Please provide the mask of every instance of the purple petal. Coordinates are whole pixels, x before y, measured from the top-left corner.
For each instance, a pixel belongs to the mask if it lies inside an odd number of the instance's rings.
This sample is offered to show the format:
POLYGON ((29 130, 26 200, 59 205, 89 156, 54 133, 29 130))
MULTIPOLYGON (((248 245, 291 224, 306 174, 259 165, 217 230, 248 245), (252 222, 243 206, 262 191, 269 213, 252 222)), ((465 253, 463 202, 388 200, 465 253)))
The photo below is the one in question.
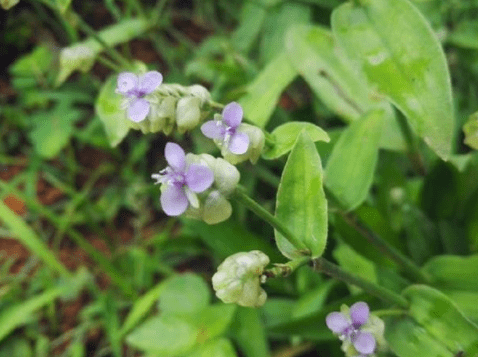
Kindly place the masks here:
POLYGON ((352 338, 352 343, 356 350, 361 353, 364 354, 369 354, 374 352, 376 346, 376 342, 375 339, 371 333, 365 332, 357 332, 357 334, 353 337, 352 338))
POLYGON ((233 154, 237 154, 238 155, 243 154, 247 151, 249 144, 249 138, 247 134, 238 131, 232 135, 230 139, 230 142, 228 148, 233 154))
POLYGON ((361 326, 367 322, 369 318, 369 309, 368 305, 364 302, 357 302, 350 307, 350 314, 352 321, 353 324, 356 328, 361 326))
POLYGON ((144 93, 147 94, 152 92, 153 91, 162 83, 163 77, 160 72, 154 71, 150 71, 140 76, 139 81, 139 90, 144 93))
POLYGON ((209 188, 212 184, 214 180, 214 176, 212 171, 206 166, 194 164, 190 165, 186 174, 186 183, 190 190, 197 193, 202 192, 209 188))
POLYGON ((127 111, 129 119, 130 119, 135 122, 140 122, 144 120, 148 114, 150 109, 150 105, 149 102, 144 99, 138 98, 140 99, 134 99, 133 101, 130 105, 127 111))
POLYGON ((185 159, 185 153, 183 149, 177 144, 172 142, 168 142, 165 147, 165 157, 170 167, 176 172, 183 172, 186 164, 185 159))
POLYGON ((345 316, 344 314, 337 312, 331 312, 333 313, 328 314, 326 318, 326 323, 327 327, 335 333, 342 334, 350 325, 350 324, 348 320, 345 316))
POLYGON ((222 115, 224 119, 224 120, 228 126, 235 128, 240 125, 243 115, 243 110, 241 106, 237 103, 236 102, 232 102, 225 106, 223 110, 222 115))
POLYGON ((117 92, 121 93, 121 94, 125 95, 130 91, 138 87, 138 78, 134 73, 128 72, 123 72, 118 75, 117 82, 117 89, 116 87, 117 92))
POLYGON ((167 187, 161 194, 160 200, 162 208, 168 216, 177 216, 182 214, 187 208, 189 203, 183 189, 174 185, 168 185, 167 187))
POLYGON ((219 121, 212 120, 206 122, 201 126, 201 130, 203 134, 207 137, 211 139, 217 139, 224 138, 225 134, 225 128, 223 124, 219 121))

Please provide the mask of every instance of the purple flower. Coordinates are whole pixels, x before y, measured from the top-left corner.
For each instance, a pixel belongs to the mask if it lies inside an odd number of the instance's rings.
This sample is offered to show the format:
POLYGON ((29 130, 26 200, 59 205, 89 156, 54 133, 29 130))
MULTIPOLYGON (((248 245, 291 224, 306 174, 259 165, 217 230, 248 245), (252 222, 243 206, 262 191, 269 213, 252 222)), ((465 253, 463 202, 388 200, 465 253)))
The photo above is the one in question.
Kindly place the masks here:
POLYGON ((374 352, 376 345, 375 337, 370 333, 361 331, 361 327, 369 320, 369 306, 364 302, 357 302, 350 307, 349 317, 339 312, 333 312, 327 315, 326 319, 326 323, 329 329, 339 336, 342 341, 349 340, 358 352, 364 355, 370 354, 374 352))
POLYGON ((178 216, 185 212, 190 203, 196 209, 199 205, 198 199, 196 194, 207 190, 212 184, 214 180, 214 176, 212 170, 208 167, 204 165, 196 164, 187 165, 184 151, 180 146, 174 143, 168 142, 165 147, 165 156, 169 166, 164 169, 157 174, 153 174, 152 178, 157 180, 157 182, 167 186, 161 188, 162 193, 160 199, 161 205, 165 213, 170 216, 178 216))
POLYGON ((162 82, 163 77, 158 71, 150 71, 139 76, 130 72, 124 72, 118 75, 116 92, 121 94, 127 98, 125 105, 129 119, 135 122, 140 122, 144 120, 149 113, 150 109, 150 103, 143 97, 146 95, 154 91, 162 82))
POLYGON ((201 130, 204 135, 209 138, 222 141, 222 143, 231 153, 239 155, 244 153, 248 150, 249 144, 249 138, 247 134, 237 130, 242 121, 243 115, 242 107, 237 102, 231 102, 223 108, 222 117, 223 120, 214 120, 208 121, 201 126, 201 130))

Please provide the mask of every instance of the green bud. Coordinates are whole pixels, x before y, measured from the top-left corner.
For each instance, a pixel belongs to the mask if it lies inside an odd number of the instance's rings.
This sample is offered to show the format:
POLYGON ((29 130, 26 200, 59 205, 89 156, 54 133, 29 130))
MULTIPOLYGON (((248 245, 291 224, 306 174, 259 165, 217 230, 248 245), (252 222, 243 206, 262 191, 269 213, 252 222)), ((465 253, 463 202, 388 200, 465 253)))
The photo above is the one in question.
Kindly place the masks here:
POLYGON ((209 167, 213 173, 214 177, 214 183, 209 189, 202 193, 198 194, 199 200, 199 207, 195 208, 190 206, 185 213, 186 217, 202 220, 209 224, 216 224, 228 219, 232 213, 232 207, 227 198, 232 194, 240 180, 240 174, 236 167, 221 158, 215 158, 208 154, 203 154, 197 155, 189 153, 186 156, 186 161, 188 165, 193 164, 201 164, 209 167))
POLYGON ((212 283, 217 297, 226 303, 236 303, 242 306, 251 307, 260 307, 265 303, 267 296, 266 292, 260 287, 260 281, 264 268, 268 265, 270 261, 267 255, 260 251, 256 250, 254 251, 237 253, 227 258, 219 266, 217 271, 212 278, 212 283))
POLYGON ((177 104, 176 113, 176 122, 178 129, 178 133, 183 133, 188 130, 195 128, 199 123, 201 118, 201 111, 200 107, 201 99, 193 96, 185 97, 180 98, 177 104))

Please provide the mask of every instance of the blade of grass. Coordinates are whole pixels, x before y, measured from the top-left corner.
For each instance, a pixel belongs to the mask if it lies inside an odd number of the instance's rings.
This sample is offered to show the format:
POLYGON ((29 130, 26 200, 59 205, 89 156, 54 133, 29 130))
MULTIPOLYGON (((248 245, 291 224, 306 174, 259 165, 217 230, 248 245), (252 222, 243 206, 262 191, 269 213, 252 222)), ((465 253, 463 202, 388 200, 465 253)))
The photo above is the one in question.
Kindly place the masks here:
POLYGON ((14 330, 27 322, 31 318, 33 313, 42 307, 50 303, 64 291, 64 288, 57 287, 49 290, 26 301, 3 310, 0 314, 0 342, 14 330))
MULTIPOLYGON (((87 252, 90 256, 111 279, 113 283, 119 287, 127 296, 132 297, 137 296, 130 282, 124 278, 124 274, 117 270, 111 262, 92 245, 79 233, 71 227, 68 231, 69 237, 82 249, 87 252)), ((36 211, 50 221, 58 230, 61 226, 61 220, 50 210, 36 201, 36 200, 23 194, 20 190, 15 188, 11 190, 14 195, 23 200, 29 209, 36 211)), ((0 190, 8 186, 4 181, 0 180, 0 190)), ((2 216, 0 212, 0 217, 2 216)))
POLYGON ((12 211, 0 200, 0 218, 3 222, 10 230, 13 236, 35 254, 39 256, 45 263, 62 276, 69 277, 70 275, 69 271, 63 266, 51 252, 48 247, 25 222, 22 218, 17 215, 12 211))

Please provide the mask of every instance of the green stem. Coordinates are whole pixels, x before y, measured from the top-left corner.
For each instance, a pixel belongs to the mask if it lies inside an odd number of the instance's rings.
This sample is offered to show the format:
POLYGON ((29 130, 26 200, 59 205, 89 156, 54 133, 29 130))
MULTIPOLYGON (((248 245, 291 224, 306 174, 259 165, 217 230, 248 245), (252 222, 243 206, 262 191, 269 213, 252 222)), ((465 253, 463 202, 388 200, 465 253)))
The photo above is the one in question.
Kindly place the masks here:
POLYGON ((158 0, 155 6, 152 11, 153 15, 152 14, 151 21, 154 26, 156 26, 157 25, 160 19, 163 12, 165 6, 168 0, 158 0))
POLYGON ((416 264, 385 240, 370 230, 359 224, 355 218, 350 214, 338 210, 338 213, 346 223, 352 227, 371 243, 375 246, 384 254, 388 256, 397 263, 405 270, 420 282, 425 283, 430 283, 431 278, 419 268, 416 264))
POLYGON ((390 290, 375 284, 356 275, 348 272, 344 270, 340 267, 332 263, 321 257, 312 260, 312 268, 314 271, 321 272, 335 278, 356 286, 362 289, 366 292, 383 300, 397 305, 405 309, 407 309, 409 305, 408 301, 403 297, 390 290))
POLYGON ((89 36, 96 40, 104 49, 109 55, 119 63, 126 68, 131 68, 131 63, 127 59, 122 56, 120 52, 115 49, 107 44, 96 32, 96 31, 91 28, 80 16, 76 15, 76 19, 82 31, 83 31, 89 36))
POLYGON ((242 188, 238 187, 234 193, 233 197, 239 202, 244 205, 262 219, 269 223, 269 224, 281 234, 294 246, 298 247, 302 246, 302 245, 298 238, 280 221, 273 215, 261 206, 255 201, 246 194, 242 188))
POLYGON ((396 117, 403 137, 407 145, 407 154, 416 172, 422 176, 426 176, 426 169, 421 155, 418 146, 418 142, 411 129, 405 117, 401 113, 397 113, 396 117))
POLYGON ((273 264, 276 265, 272 268, 264 271, 263 275, 273 278, 278 277, 286 277, 292 274, 296 270, 300 267, 306 265, 311 261, 311 257, 302 257, 288 262, 284 264, 273 264))

